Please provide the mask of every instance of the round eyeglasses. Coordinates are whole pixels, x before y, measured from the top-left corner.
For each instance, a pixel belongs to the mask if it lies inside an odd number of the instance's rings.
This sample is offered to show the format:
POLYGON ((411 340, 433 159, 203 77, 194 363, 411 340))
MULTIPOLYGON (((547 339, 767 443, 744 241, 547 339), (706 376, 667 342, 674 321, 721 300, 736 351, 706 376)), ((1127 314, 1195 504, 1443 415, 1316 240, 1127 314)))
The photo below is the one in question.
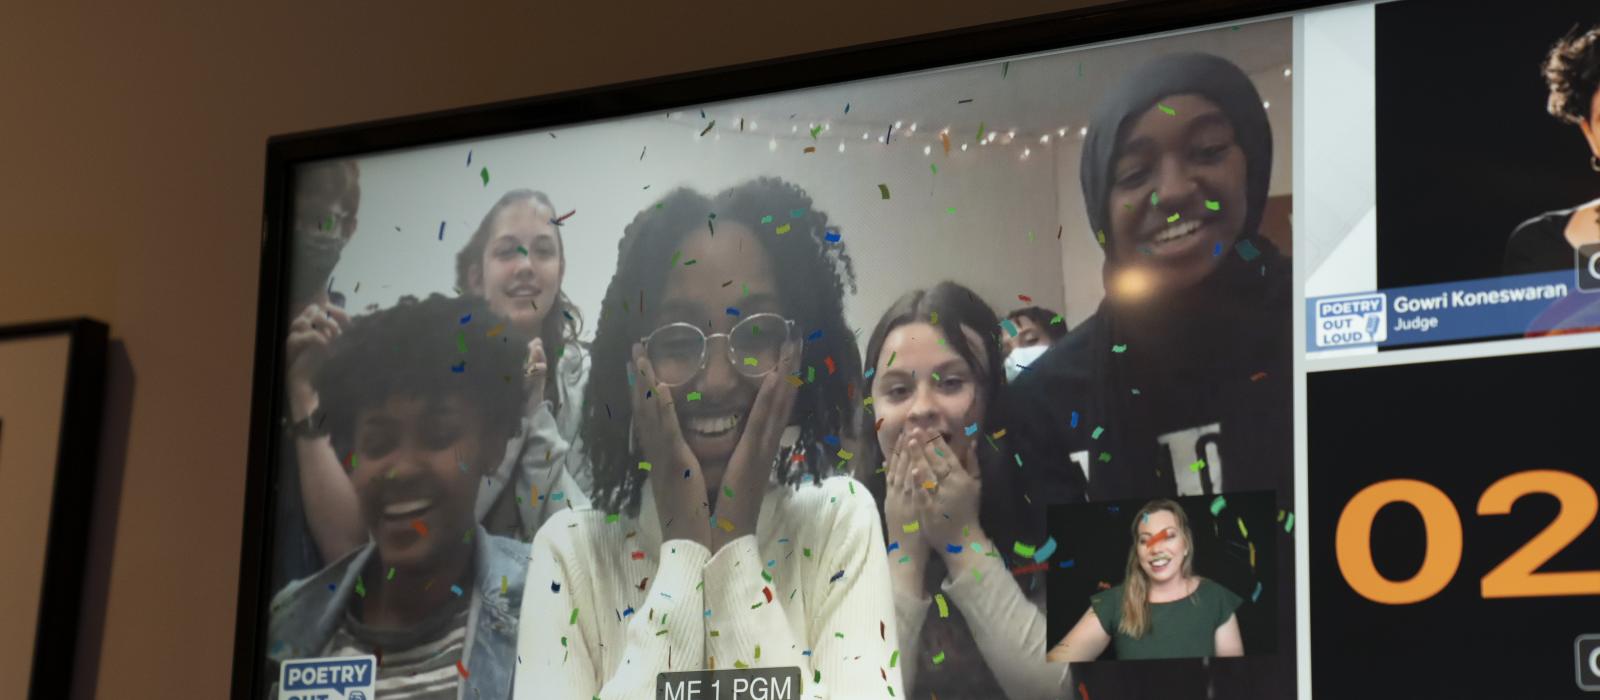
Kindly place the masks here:
POLYGON ((709 356, 708 349, 711 339, 722 337, 726 340, 729 362, 740 375, 753 378, 765 376, 777 368, 784 344, 793 332, 794 321, 773 313, 758 313, 747 317, 736 324, 726 333, 707 334, 691 323, 679 322, 660 327, 641 340, 659 383, 670 388, 686 384, 706 368, 709 356))

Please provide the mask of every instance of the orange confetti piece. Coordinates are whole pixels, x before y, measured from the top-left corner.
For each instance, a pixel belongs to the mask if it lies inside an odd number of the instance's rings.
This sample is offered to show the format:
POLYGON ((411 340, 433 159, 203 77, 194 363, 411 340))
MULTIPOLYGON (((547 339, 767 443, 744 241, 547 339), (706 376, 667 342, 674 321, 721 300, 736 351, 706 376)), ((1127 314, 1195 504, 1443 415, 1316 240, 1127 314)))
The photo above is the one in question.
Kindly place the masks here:
POLYGON ((455 664, 456 668, 463 679, 470 679, 470 674, 461 661, 458 659, 455 664))
POLYGON ((1265 378, 1269 375, 1265 371, 1254 373, 1250 378, 1252 382, 1255 382, 1265 378))
POLYGON ((829 356, 825 358, 825 364, 827 368, 830 375, 836 373, 836 366, 833 357, 829 356))
POLYGON ((635 551, 630 554, 632 560, 643 560, 645 557, 645 552, 641 551, 635 551))
POLYGON ((1079 692, 1084 700, 1090 700, 1089 695, 1087 691, 1086 686, 1084 682, 1080 681, 1078 687, 1079 692))
POLYGON ((420 520, 413 520, 411 523, 411 527, 418 532, 421 537, 428 537, 428 529, 425 523, 420 520))
POLYGON ((1033 300, 1029 296, 1020 294, 1018 296, 1019 300, 1025 303, 1032 303, 1033 300))
POLYGON ((813 146, 808 146, 803 149, 803 152, 807 154, 814 153, 817 149, 813 146))
POLYGON ((1164 530, 1152 537, 1146 545, 1147 549, 1152 549, 1171 536, 1172 530, 1164 530))
POLYGON ((875 422, 875 431, 881 431, 881 428, 885 419, 881 417, 875 422))
POLYGON ((942 144, 945 155, 949 155, 951 148, 951 143, 947 133, 941 133, 940 137, 941 137, 942 144))

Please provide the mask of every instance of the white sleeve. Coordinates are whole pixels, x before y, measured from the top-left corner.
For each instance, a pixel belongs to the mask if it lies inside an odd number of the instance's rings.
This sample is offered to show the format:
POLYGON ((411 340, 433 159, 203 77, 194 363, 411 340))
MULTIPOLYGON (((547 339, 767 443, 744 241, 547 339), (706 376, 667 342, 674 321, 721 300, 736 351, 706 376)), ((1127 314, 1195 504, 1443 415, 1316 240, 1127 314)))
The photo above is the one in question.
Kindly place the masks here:
POLYGON ((713 625, 719 634, 707 640, 708 653, 715 655, 720 668, 739 660, 760 667, 797 666, 801 669, 804 700, 903 697, 899 675, 888 670, 899 643, 886 557, 875 503, 864 486, 847 493, 843 480, 829 485, 838 503, 817 499, 818 507, 832 509, 831 519, 816 530, 830 534, 816 554, 822 567, 804 581, 809 620, 804 630, 791 629, 783 611, 784 599, 761 577, 762 563, 753 535, 728 543, 712 558, 705 571, 706 595, 713 609, 713 625), (759 663, 752 663, 757 643, 763 647, 759 663), (773 600, 768 602, 763 587, 773 592, 773 600))
POLYGON ((983 577, 959 575, 946 579, 941 587, 962 613, 986 662, 1010 700, 1025 700, 1062 697, 1070 687, 1068 665, 1046 662, 1046 619, 1042 610, 1027 598, 998 556, 983 556, 977 569, 983 577))
POLYGON ((913 697, 917 670, 916 660, 920 652, 920 635, 928 614, 931 599, 925 595, 921 597, 909 596, 895 590, 894 595, 895 614, 898 630, 900 657, 896 659, 896 670, 901 671, 906 697, 913 697))
POLYGON ((566 518, 558 516, 535 537, 528 581, 560 583, 560 589, 547 594, 535 586, 526 591, 522 604, 517 666, 514 686, 517 700, 552 697, 565 698, 603 697, 607 700, 653 700, 657 673, 670 670, 699 670, 704 652, 704 626, 699 615, 704 598, 697 587, 709 553, 702 544, 675 539, 662 544, 659 566, 641 610, 626 623, 626 641, 614 673, 606 677, 605 650, 601 649, 600 610, 580 608, 581 601, 608 598, 611 592, 590 590, 598 579, 587 562, 598 561, 584 537, 584 528, 565 528, 566 518))

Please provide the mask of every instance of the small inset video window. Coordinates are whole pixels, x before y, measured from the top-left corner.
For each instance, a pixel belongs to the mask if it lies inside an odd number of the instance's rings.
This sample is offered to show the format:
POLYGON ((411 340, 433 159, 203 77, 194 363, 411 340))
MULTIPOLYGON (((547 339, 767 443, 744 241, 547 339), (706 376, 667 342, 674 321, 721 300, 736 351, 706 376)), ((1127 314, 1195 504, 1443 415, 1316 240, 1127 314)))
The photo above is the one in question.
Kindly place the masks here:
POLYGON ((1273 492, 1259 491, 1207 496, 1115 501, 1051 506, 1048 526, 1059 547, 1047 584, 1048 657, 1054 662, 1230 657, 1277 652, 1277 597, 1293 593, 1279 590, 1276 544, 1284 515, 1276 507, 1273 492))

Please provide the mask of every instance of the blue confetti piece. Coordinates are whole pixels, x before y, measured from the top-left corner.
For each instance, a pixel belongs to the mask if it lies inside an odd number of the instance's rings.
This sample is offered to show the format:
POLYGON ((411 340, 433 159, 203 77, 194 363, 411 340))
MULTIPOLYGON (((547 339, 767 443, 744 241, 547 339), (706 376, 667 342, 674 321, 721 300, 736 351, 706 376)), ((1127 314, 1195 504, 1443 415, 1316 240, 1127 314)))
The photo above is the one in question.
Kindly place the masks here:
POLYGON ((562 312, 565 318, 570 321, 577 321, 568 310, 564 309, 563 308, 562 312))
POLYGON ((473 153, 469 148, 469 151, 466 162, 466 166, 471 166, 473 153))
POLYGON ((1248 262, 1254 259, 1260 255, 1260 251, 1248 240, 1240 240, 1235 244, 1235 248, 1242 259, 1248 262))
POLYGON ((1002 328, 1006 331, 1009 336, 1014 337, 1018 335, 1019 331, 1016 325, 1009 319, 1002 319, 1001 324, 1002 328))
POLYGON ((840 446, 840 440, 837 436, 833 435, 828 435, 824 437, 824 443, 834 446, 840 446))
POLYGON ((813 341, 821 339, 823 336, 823 332, 821 329, 817 329, 808 335, 806 339, 808 341, 813 341))
POLYGON ((830 577, 830 583, 836 582, 844 577, 844 570, 840 570, 830 577))
POLYGON ((835 231, 828 231, 824 233, 826 242, 832 242, 836 243, 841 241, 841 234, 835 231))
POLYGON ((624 618, 630 617, 635 612, 633 608, 629 606, 621 613, 624 618))
POLYGON ((1049 537, 1047 541, 1036 550, 1033 558, 1036 563, 1041 563, 1048 559, 1057 550, 1057 544, 1053 537, 1049 537))
POLYGON ((472 314, 467 314, 460 319, 460 324, 465 325, 469 323, 472 318, 472 314))
POLYGON ((336 584, 332 583, 328 583, 328 590, 333 591, 337 590, 336 589, 336 584))
POLYGON ((463 590, 457 585, 452 585, 450 589, 452 593, 458 597, 463 596, 463 590))
POLYGON ((683 478, 686 479, 690 478, 691 473, 691 469, 685 469, 683 474, 683 478))
POLYGON ((978 432, 978 425, 976 422, 965 427, 964 431, 966 436, 972 436, 978 432))
POLYGON ((900 548, 900 544, 897 540, 889 544, 887 551, 890 552, 894 552, 900 548))
POLYGON ((446 221, 441 221, 440 228, 439 226, 438 240, 442 241, 443 239, 446 225, 446 221))
POLYGON ((1262 584, 1258 581, 1255 587, 1251 597, 1252 602, 1256 602, 1259 598, 1262 591, 1262 584))
POLYGON ((875 368, 868 368, 865 372, 863 376, 870 379, 875 373, 875 368))
POLYGON ((560 582, 556 582, 552 581, 551 588, 552 593, 559 593, 561 586, 560 582))
POLYGON ((946 544, 946 550, 948 553, 955 554, 960 553, 963 549, 961 545, 951 544, 946 544))
POLYGON ((736 316, 740 316, 740 310, 734 307, 728 307, 725 312, 728 315, 738 317, 736 316))
POLYGON ((1059 563, 1059 568, 1072 568, 1075 564, 1075 559, 1063 561, 1059 563))
POLYGON ((767 563, 767 567, 772 568, 776 567, 776 561, 775 559, 773 560, 769 560, 767 563))
POLYGON ((807 649, 802 652, 802 655, 808 657, 812 655, 812 654, 811 650, 807 649))
POLYGON ((1078 412, 1074 411, 1071 414, 1071 427, 1075 428, 1078 427, 1079 421, 1079 416, 1078 412))
POLYGON ((463 373, 465 368, 465 360, 459 363, 451 366, 451 371, 454 373, 463 373))
POLYGON ((1223 247, 1221 243, 1215 243, 1213 250, 1213 257, 1218 257, 1222 253, 1223 247))

